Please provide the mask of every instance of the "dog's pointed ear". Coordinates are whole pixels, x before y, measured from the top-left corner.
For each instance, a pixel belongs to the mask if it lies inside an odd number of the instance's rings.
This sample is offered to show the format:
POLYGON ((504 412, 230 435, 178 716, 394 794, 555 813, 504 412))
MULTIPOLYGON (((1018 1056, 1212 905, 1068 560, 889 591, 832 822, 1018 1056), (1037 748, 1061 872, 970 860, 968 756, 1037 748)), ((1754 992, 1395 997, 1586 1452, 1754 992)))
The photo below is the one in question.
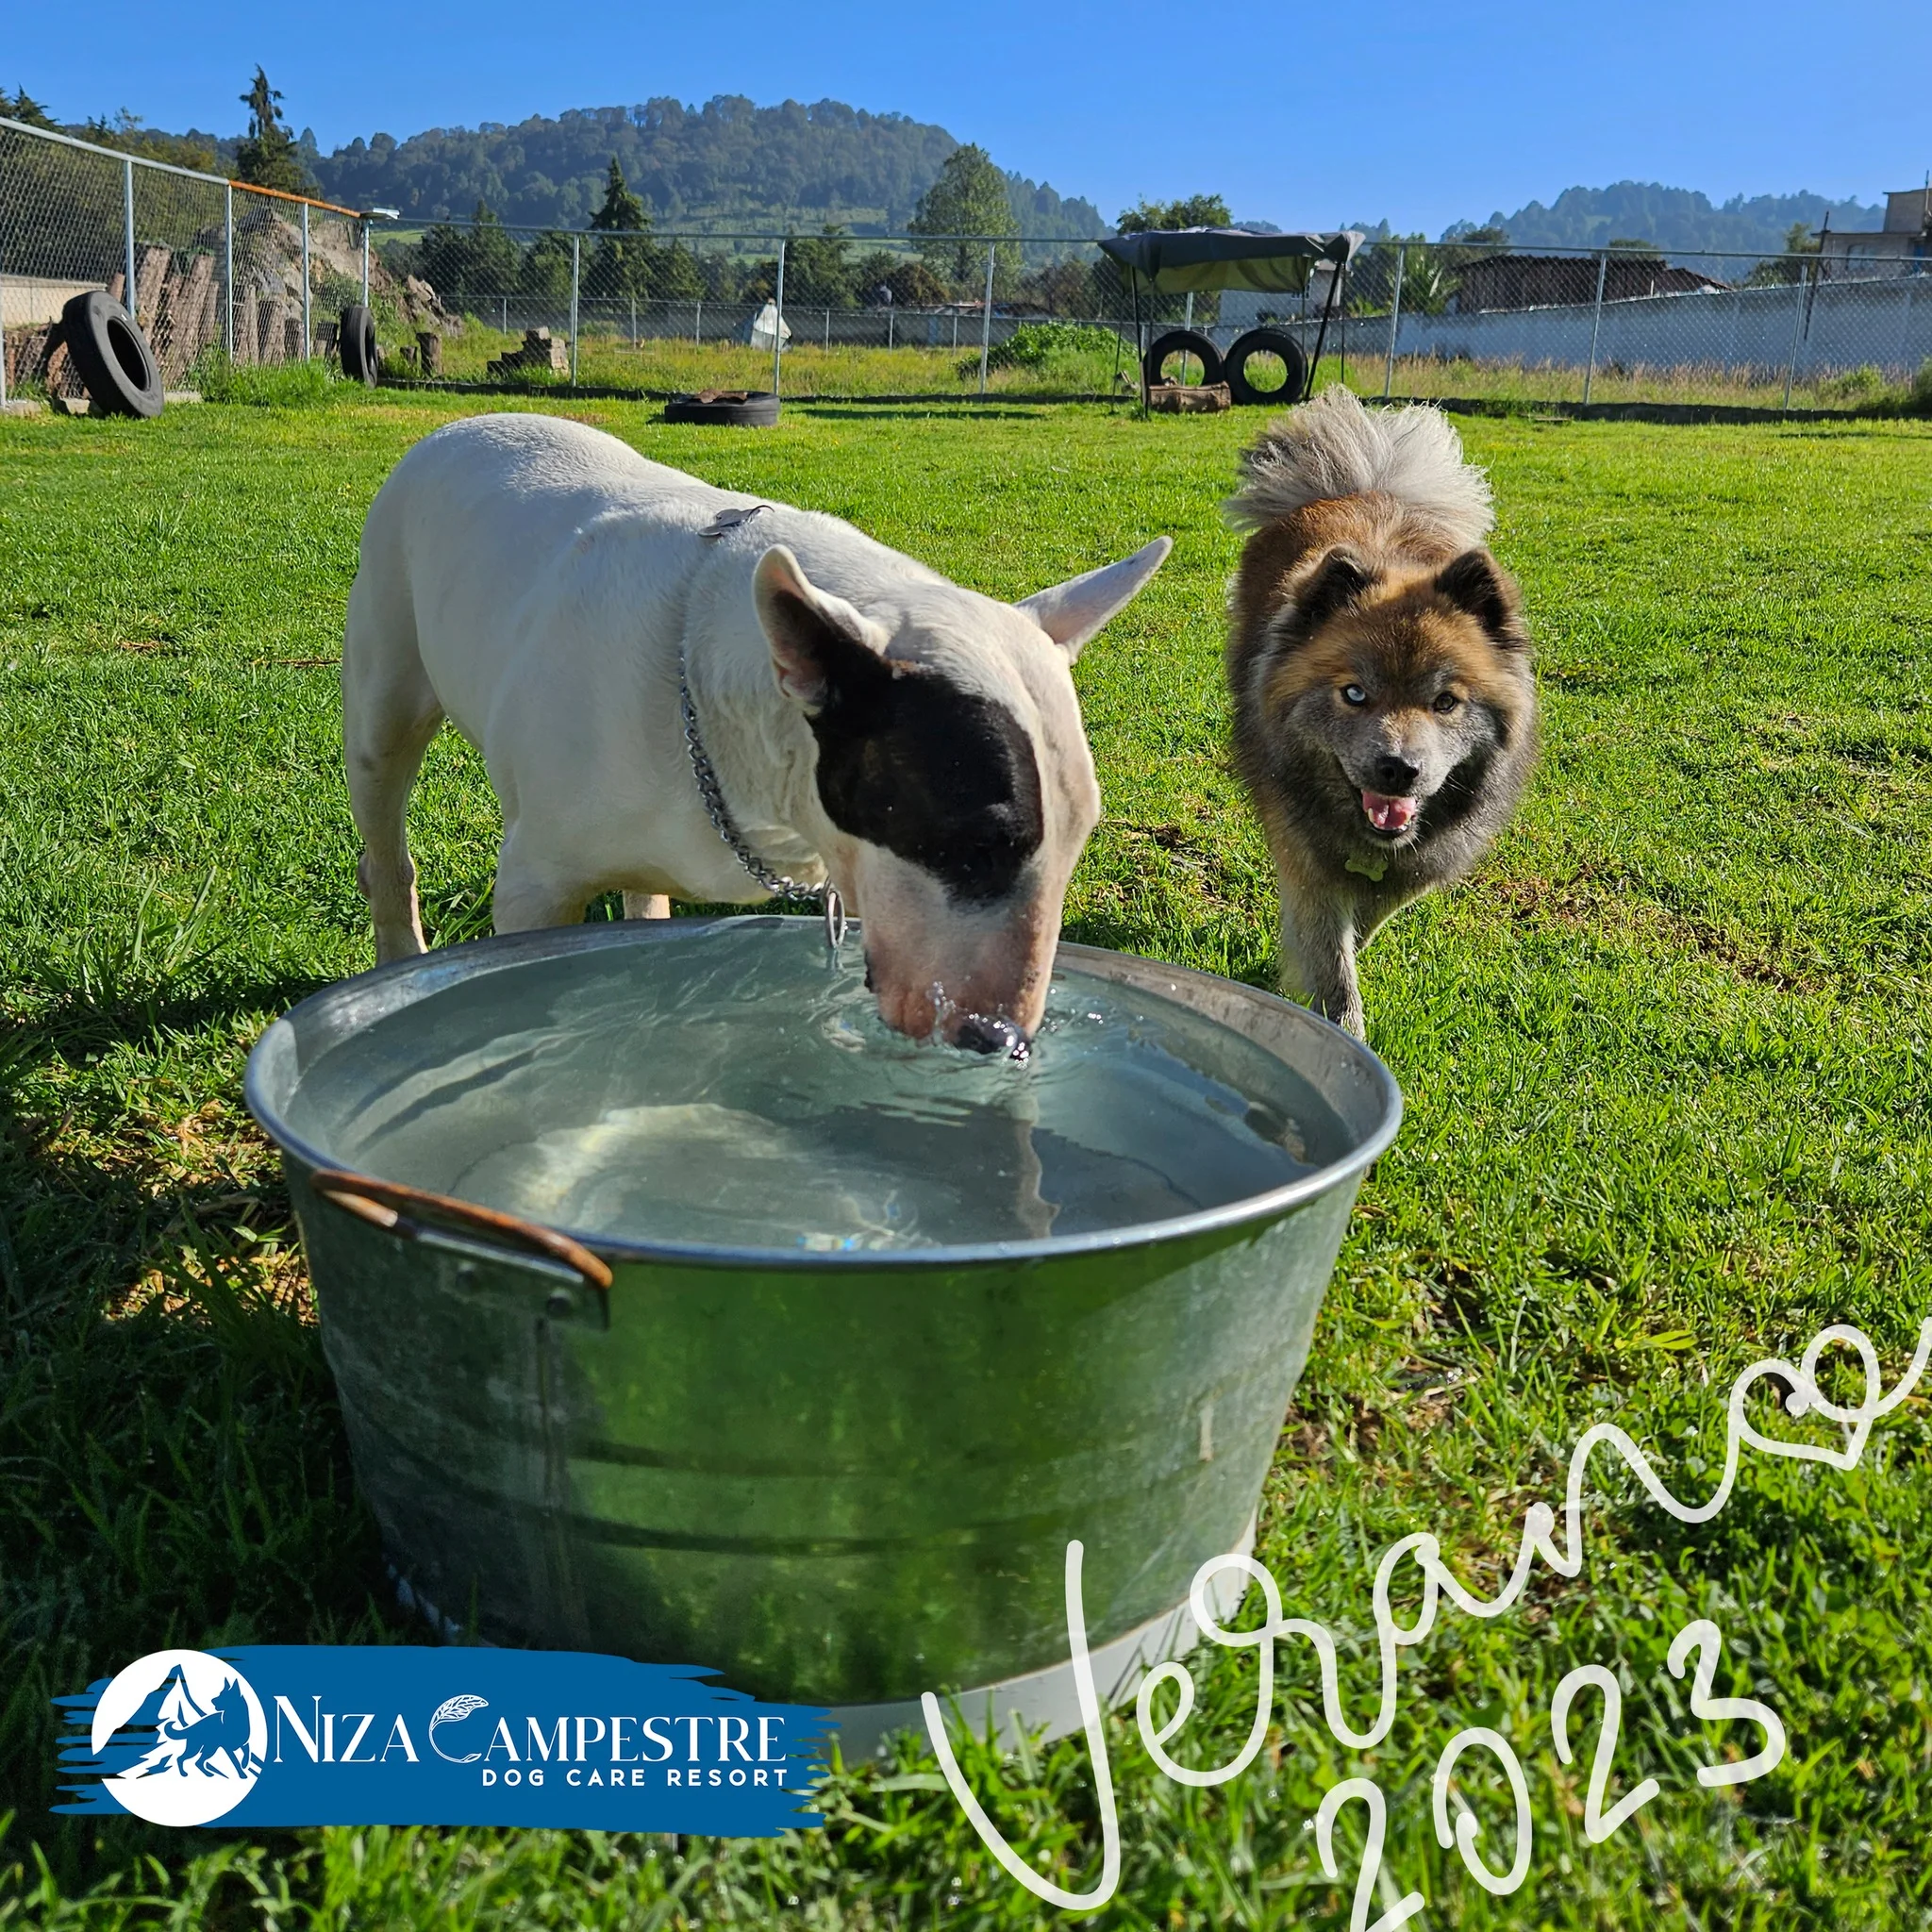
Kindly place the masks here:
POLYGON ((822 708, 839 684, 888 673, 883 662, 884 636, 853 605, 810 584, 792 551, 779 544, 764 552, 754 570, 753 593, 758 619, 770 645, 776 685, 784 694, 810 713, 822 708))
POLYGON ((1478 622, 1494 643, 1505 649, 1523 649, 1529 643, 1517 587, 1485 549, 1473 548, 1458 555, 1438 572, 1434 580, 1437 592, 1478 622))
POLYGON ((1159 537, 1127 558, 1031 595, 1013 607, 1032 619, 1066 655, 1070 662, 1076 659, 1082 648, 1141 591, 1172 550, 1172 539, 1159 537))
POLYGON ((1345 545, 1336 545, 1327 550, 1292 599, 1294 628, 1306 636, 1357 598, 1378 578, 1372 565, 1356 551, 1345 545))

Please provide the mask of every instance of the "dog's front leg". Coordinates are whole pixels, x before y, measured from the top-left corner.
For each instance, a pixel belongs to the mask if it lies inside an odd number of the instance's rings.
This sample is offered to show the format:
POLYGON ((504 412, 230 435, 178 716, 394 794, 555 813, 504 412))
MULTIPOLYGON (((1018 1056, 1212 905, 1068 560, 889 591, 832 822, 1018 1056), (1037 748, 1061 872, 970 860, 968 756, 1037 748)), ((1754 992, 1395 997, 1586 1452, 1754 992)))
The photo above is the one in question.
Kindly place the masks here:
POLYGON ((1303 1001, 1359 1039, 1365 1037, 1365 1022, 1356 968, 1355 908, 1352 899, 1303 888, 1285 878, 1281 883, 1281 974, 1284 993, 1303 1001))
POLYGON ((625 890, 622 896, 624 919, 628 920, 663 920, 672 917, 671 900, 668 894, 638 892, 625 890))
POLYGON ((521 840, 513 825, 501 845, 493 894, 495 933, 502 934, 581 924, 593 887, 526 840, 521 840))

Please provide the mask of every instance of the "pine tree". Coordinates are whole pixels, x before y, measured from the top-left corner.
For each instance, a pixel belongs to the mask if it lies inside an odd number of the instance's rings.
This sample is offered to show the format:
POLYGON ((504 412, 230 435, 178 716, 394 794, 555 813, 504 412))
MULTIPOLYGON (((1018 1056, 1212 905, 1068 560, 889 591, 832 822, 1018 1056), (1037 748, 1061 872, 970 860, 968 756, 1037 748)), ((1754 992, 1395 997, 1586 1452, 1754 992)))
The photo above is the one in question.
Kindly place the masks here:
POLYGON ((281 92, 272 88, 262 68, 258 65, 250 91, 240 98, 250 110, 248 133, 237 146, 236 180, 293 194, 308 193, 312 184, 298 153, 295 137, 280 116, 281 92))
POLYGON ((617 156, 613 153, 608 164, 605 200, 589 225, 594 232, 635 233, 648 231, 651 225, 649 213, 641 198, 628 189, 617 156))
POLYGON ((613 153, 609 160, 604 202, 589 223, 591 230, 608 239, 600 240, 585 271, 585 291, 601 298, 644 297, 655 293, 659 252, 648 237, 652 219, 642 198, 628 189, 618 158, 613 153))
POLYGON ((0 114, 33 126, 55 131, 57 125, 43 104, 34 100, 23 86, 11 99, 0 89, 0 114))

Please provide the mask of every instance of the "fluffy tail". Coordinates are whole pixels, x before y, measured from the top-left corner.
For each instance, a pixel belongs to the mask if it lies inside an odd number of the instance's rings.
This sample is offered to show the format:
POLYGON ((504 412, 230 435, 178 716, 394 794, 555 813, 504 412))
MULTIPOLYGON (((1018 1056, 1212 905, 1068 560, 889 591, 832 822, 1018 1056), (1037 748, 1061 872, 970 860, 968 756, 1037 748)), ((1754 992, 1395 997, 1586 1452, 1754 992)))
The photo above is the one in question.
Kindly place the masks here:
POLYGON ((1482 543, 1493 523, 1491 491, 1483 472, 1465 461, 1457 434, 1441 411, 1423 405, 1368 411, 1347 388, 1337 385, 1272 424, 1242 458, 1243 485, 1224 508, 1238 529, 1258 530, 1312 502, 1374 491, 1385 493, 1442 523, 1456 539, 1471 546, 1482 543))

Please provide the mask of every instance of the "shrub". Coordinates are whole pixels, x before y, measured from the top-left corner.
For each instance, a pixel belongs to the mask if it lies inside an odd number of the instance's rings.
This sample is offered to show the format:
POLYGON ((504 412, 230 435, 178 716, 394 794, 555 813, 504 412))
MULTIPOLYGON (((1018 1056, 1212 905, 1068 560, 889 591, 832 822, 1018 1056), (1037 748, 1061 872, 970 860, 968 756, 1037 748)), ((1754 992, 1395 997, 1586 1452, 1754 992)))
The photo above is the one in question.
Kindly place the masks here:
POLYGON ((1855 407, 1878 400, 1887 393, 1890 387, 1882 371, 1874 365, 1867 364, 1825 379, 1819 386, 1819 394, 1823 400, 1855 407))
MULTIPOLYGON (((1110 357, 1115 353, 1117 338, 1112 330, 1093 325, 1059 321, 1022 324, 1007 341, 991 347, 988 358, 989 370, 1014 368, 1043 369, 1055 363, 1104 354, 1110 357)), ((961 360, 961 372, 978 368, 977 353, 961 360)))
POLYGON ((1932 358, 1927 358, 1921 365, 1910 386, 1905 406, 1907 412, 1914 415, 1932 416, 1932 358))

